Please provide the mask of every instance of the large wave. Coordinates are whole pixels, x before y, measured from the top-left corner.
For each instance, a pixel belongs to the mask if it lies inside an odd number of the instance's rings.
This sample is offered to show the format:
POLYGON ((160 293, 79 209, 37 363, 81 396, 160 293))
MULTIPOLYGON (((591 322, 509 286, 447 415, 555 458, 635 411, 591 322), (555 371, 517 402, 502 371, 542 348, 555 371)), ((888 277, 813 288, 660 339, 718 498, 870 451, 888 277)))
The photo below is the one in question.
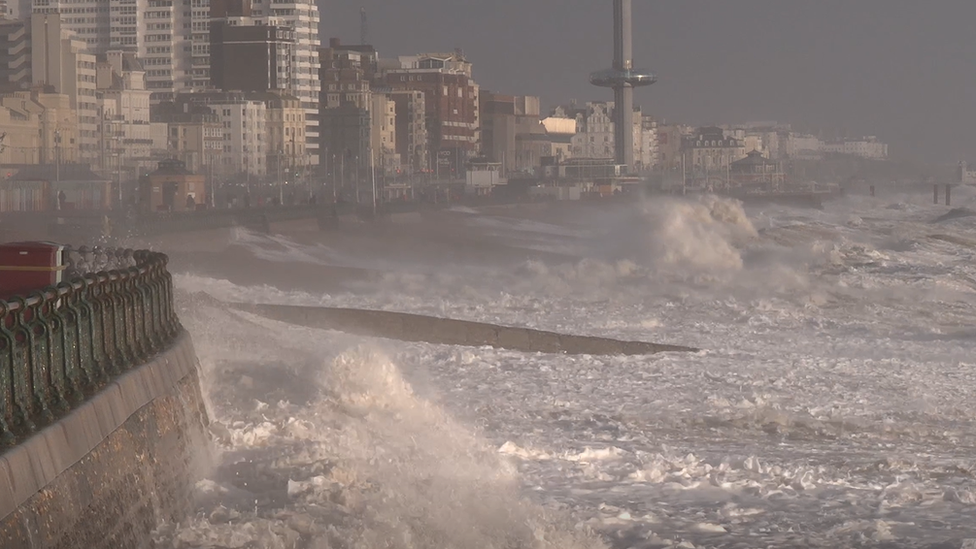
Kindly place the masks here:
POLYGON ((541 548, 603 547, 597 537, 574 527, 567 517, 553 515, 522 497, 518 475, 496 450, 429 400, 419 397, 397 367, 397 359, 378 342, 290 326, 220 308, 181 294, 181 316, 193 336, 201 360, 215 438, 221 451, 220 464, 198 485, 199 507, 193 518, 185 524, 160 528, 156 540, 159 546, 296 548, 347 547, 436 548, 454 547, 541 548))

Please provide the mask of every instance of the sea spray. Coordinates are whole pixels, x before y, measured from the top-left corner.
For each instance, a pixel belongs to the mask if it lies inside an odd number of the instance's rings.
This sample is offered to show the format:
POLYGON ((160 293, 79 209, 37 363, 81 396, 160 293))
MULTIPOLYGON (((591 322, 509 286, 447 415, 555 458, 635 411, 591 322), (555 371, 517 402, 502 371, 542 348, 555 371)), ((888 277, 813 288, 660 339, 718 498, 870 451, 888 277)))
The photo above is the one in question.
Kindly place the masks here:
POLYGON ((246 315, 236 315, 209 304, 196 304, 184 299, 181 317, 197 339, 217 430, 227 434, 217 437, 222 462, 207 480, 199 484, 199 507, 193 519, 181 526, 163 525, 155 540, 160 547, 270 547, 279 548, 354 546, 418 548, 466 547, 563 548, 602 548, 599 538, 575 527, 566 518, 523 499, 518 474, 494 448, 433 403, 416 395, 391 357, 377 344, 330 333, 301 329, 246 315))

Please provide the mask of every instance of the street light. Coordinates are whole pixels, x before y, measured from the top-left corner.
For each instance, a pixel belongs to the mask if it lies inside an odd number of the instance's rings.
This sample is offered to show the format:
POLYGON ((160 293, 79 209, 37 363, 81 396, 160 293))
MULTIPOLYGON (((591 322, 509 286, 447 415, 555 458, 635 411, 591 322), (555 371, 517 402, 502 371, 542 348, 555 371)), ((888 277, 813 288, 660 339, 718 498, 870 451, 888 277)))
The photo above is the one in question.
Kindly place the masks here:
POLYGON ((55 139, 55 149, 56 179, 56 183, 59 184, 60 180, 60 166, 61 156, 60 152, 61 134, 61 128, 56 128, 54 133, 55 139))
POLYGON ((277 155, 278 159, 277 164, 278 179, 279 199, 279 205, 284 205, 283 185, 282 176, 282 162, 283 152, 280 148, 277 155))
POLYGON ((118 208, 121 208, 124 201, 123 197, 122 182, 122 152, 123 150, 120 143, 122 139, 117 130, 114 136, 113 134, 113 140, 115 143, 115 153, 117 160, 117 175, 116 173, 118 190, 118 208))
POLYGON ((373 216, 375 217, 377 208, 376 191, 375 164, 375 152, 370 146, 370 173, 372 189, 372 206, 373 216))

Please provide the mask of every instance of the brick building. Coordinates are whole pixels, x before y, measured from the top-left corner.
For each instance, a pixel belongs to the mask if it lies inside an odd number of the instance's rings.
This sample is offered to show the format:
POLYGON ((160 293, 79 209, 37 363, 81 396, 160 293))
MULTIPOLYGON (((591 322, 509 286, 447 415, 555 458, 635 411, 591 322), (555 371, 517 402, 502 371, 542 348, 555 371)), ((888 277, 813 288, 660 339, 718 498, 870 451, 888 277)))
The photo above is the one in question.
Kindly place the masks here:
POLYGON ((472 64, 466 60, 459 51, 452 54, 426 54, 398 58, 398 67, 387 69, 384 76, 386 86, 393 91, 418 91, 424 93, 425 113, 429 155, 429 169, 442 174, 446 173, 461 174, 468 159, 478 154, 480 149, 480 89, 472 77, 472 64))

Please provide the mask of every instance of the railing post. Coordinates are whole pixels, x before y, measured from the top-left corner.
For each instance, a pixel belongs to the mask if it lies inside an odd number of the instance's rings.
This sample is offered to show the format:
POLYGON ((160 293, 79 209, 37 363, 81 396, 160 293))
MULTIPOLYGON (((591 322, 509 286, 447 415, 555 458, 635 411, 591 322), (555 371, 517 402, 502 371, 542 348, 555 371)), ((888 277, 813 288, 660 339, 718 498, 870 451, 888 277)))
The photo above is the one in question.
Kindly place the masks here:
POLYGON ((82 280, 82 288, 78 302, 81 312, 79 331, 80 354, 82 362, 82 368, 87 374, 89 384, 93 389, 103 383, 108 377, 108 372, 102 336, 101 314, 98 303, 94 298, 98 283, 96 275, 86 274, 82 280))
POLYGON ((13 334, 8 328, 7 323, 11 318, 8 304, 4 301, 0 301, 0 447, 12 444, 15 439, 12 429, 15 423, 14 378, 16 369, 14 353, 15 339, 13 334))
POLYGON ((13 342, 11 356, 11 361, 13 368, 13 382, 14 428, 20 427, 26 431, 33 432, 36 428, 32 420, 33 412, 32 370, 30 362, 28 346, 28 330, 23 319, 26 308, 26 301, 23 297, 17 296, 8 300, 18 308, 12 313, 13 325, 11 329, 13 342))
POLYGON ((54 313, 62 324, 63 373, 65 397, 69 405, 80 402, 84 397, 84 385, 89 382, 82 366, 80 338, 81 316, 77 303, 80 289, 76 291, 72 283, 63 282, 57 286, 58 291, 65 293, 61 300, 62 307, 54 307, 54 313))

